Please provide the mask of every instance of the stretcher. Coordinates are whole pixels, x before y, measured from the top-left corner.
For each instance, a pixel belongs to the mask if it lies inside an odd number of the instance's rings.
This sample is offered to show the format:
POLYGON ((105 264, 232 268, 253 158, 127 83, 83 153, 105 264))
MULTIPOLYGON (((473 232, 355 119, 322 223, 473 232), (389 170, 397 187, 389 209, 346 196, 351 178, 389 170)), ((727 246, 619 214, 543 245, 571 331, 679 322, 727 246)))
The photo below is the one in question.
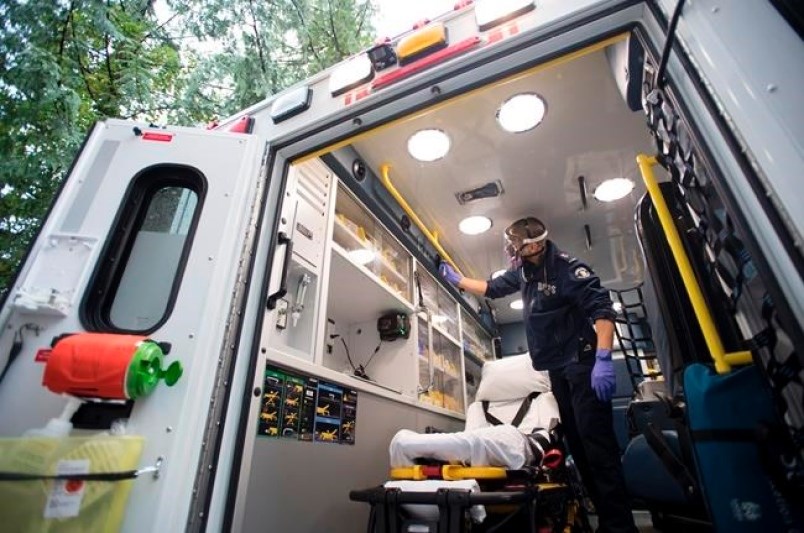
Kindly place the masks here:
POLYGON ((350 492, 350 500, 368 503, 371 507, 367 531, 374 533, 444 533, 517 531, 538 533, 591 531, 584 503, 585 497, 580 479, 564 449, 557 407, 546 374, 532 370, 529 354, 524 354, 484 364, 476 401, 468 408, 465 431, 454 433, 419 434, 408 430, 400 430, 390 442, 390 480, 379 486, 350 492))

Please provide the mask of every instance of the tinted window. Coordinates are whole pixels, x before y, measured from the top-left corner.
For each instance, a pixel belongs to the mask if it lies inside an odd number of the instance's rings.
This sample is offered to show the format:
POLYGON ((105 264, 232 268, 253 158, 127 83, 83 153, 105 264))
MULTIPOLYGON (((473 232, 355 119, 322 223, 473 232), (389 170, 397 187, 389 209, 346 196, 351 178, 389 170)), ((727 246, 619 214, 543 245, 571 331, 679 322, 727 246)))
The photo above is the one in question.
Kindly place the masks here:
POLYGON ((91 290, 84 306, 84 316, 90 329, 129 332, 149 332, 155 329, 167 319, 179 288, 186 258, 189 252, 203 197, 203 176, 190 168, 164 165, 147 169, 134 179, 125 199, 91 285, 91 290))

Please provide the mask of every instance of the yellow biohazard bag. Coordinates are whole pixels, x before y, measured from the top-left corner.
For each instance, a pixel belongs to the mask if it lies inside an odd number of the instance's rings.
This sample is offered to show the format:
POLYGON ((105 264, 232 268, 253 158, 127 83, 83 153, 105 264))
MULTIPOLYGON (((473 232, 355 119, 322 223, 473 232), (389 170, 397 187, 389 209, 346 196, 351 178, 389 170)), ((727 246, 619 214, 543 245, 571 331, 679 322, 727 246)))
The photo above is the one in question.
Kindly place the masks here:
POLYGON ((0 438, 0 530, 22 533, 69 533, 114 532, 120 529, 124 510, 133 479, 109 481, 96 481, 40 479, 9 480, 26 476, 48 476, 68 474, 117 474, 137 470, 144 443, 143 437, 121 436, 55 438, 40 437, 24 438, 0 438))

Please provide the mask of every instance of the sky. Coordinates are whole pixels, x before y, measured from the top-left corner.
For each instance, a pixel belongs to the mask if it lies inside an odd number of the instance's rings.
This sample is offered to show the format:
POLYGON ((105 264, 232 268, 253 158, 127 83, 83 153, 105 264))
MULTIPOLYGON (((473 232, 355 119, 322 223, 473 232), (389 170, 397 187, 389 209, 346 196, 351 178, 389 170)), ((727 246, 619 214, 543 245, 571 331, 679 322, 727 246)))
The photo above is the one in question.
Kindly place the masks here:
POLYGON ((453 9, 456 0, 374 0, 375 5, 379 8, 374 23, 378 37, 393 37, 411 29, 414 23, 424 18, 433 19, 442 14, 453 9))

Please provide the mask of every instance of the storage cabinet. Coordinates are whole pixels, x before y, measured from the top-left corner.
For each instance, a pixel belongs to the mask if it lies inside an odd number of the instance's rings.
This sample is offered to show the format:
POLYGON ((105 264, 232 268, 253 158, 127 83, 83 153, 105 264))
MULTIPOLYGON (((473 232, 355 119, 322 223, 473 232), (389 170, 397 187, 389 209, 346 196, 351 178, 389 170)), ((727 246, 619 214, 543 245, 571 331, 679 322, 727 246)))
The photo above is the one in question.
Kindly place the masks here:
POLYGON ((363 267, 376 276, 379 282, 405 301, 411 302, 411 255, 378 223, 376 219, 359 204, 346 189, 341 186, 338 190, 332 239, 346 257, 354 263, 363 267))
POLYGON ((465 412, 466 402, 473 400, 483 362, 493 358, 491 337, 458 303, 439 281, 414 260, 413 256, 329 170, 320 160, 312 160, 292 167, 288 185, 288 195, 283 205, 280 229, 286 242, 278 242, 269 288, 275 291, 284 284, 284 294, 275 299, 276 307, 265 316, 261 346, 272 361, 310 370, 317 367, 331 380, 341 376, 366 382, 406 399, 460 414, 465 412), (377 327, 378 318, 390 313, 406 317, 410 326, 395 339, 381 340, 377 327))
POLYGON ((493 360, 495 357, 493 346, 493 339, 479 323, 468 313, 463 309, 461 309, 461 316, 463 332, 463 348, 466 355, 482 364, 483 362, 493 360))
POLYGON ((341 186, 337 190, 332 227, 330 250, 329 277, 324 340, 325 348, 322 358, 323 366, 375 383, 380 386, 415 398, 417 386, 415 358, 416 338, 411 327, 407 336, 391 341, 381 342, 377 328, 378 319, 389 312, 402 314, 412 321, 414 308, 411 302, 412 256, 352 195, 348 190, 341 186))
POLYGON ((419 265, 417 265, 417 276, 418 282, 421 287, 421 301, 418 302, 420 308, 423 308, 429 311, 433 323, 445 334, 457 340, 460 336, 459 331, 458 306, 456 302, 442 286, 419 265))
POLYGON ((426 312, 420 312, 418 316, 419 344, 419 401, 460 413, 464 412, 463 366, 460 347, 455 340, 440 330, 432 315, 426 312))

